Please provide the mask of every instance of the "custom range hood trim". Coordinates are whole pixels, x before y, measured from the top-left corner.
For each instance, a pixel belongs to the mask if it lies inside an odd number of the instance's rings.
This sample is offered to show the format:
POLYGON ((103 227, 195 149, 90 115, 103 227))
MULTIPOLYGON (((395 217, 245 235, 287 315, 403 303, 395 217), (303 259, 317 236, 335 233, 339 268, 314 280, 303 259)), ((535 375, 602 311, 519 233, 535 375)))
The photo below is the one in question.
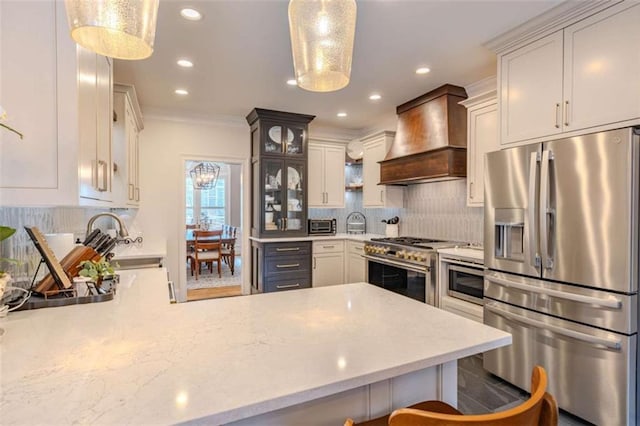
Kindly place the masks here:
POLYGON ((403 185, 461 178, 466 177, 467 115, 466 109, 457 103, 467 98, 465 88, 447 84, 397 107, 398 125, 395 139, 384 160, 380 162, 380 184, 395 185, 403 185))

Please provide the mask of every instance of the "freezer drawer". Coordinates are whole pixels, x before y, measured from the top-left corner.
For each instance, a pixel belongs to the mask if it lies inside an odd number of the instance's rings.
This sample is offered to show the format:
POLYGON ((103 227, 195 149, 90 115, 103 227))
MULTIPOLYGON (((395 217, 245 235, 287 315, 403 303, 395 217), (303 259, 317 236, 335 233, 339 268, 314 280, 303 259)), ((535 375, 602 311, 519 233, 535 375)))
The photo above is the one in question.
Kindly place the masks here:
POLYGON ((597 327, 629 335, 637 332, 638 319, 637 314, 637 294, 629 295, 619 294, 576 286, 529 278, 493 271, 485 271, 484 293, 486 297, 529 309, 597 327))
POLYGON ((484 353, 484 368, 523 389, 530 391, 530 375, 534 365, 542 365, 549 375, 549 391, 556 399, 560 407, 595 424, 612 425, 636 424, 636 370, 635 366, 637 335, 625 336, 574 323, 491 300, 485 298, 484 313, 484 323, 512 334, 512 345, 484 353))

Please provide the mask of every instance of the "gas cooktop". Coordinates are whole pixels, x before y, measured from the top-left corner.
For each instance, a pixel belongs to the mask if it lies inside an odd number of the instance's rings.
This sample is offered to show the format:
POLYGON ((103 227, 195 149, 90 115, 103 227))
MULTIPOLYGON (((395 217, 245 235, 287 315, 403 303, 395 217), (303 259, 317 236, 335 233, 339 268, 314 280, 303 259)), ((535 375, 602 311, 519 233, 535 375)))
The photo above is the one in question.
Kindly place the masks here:
POLYGON ((454 246, 456 243, 450 241, 426 238, 406 237, 393 237, 375 238, 371 238, 371 242, 392 244, 397 245, 414 247, 427 248, 432 248, 436 247, 439 248, 447 246, 454 246))

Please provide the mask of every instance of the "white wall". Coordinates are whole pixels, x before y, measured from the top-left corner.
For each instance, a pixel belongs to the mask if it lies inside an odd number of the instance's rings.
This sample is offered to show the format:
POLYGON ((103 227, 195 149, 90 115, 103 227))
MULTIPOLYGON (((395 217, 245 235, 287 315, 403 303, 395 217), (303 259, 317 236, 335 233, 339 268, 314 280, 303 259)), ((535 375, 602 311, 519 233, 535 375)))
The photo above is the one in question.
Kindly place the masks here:
MULTIPOLYGON (((142 190, 140 207, 135 222, 144 234, 145 244, 156 246, 166 241, 167 251, 167 266, 169 270, 170 278, 178 284, 183 278, 181 271, 185 268, 180 256, 180 248, 184 243, 184 225, 179 226, 183 218, 184 194, 183 162, 185 158, 201 158, 205 157, 243 161, 250 158, 249 126, 239 121, 226 124, 184 120, 176 121, 165 118, 145 116, 145 127, 140 136, 140 177, 142 190)), ((250 275, 243 272, 244 279, 248 280, 250 275)), ((249 194, 248 188, 244 188, 246 198, 249 194)))

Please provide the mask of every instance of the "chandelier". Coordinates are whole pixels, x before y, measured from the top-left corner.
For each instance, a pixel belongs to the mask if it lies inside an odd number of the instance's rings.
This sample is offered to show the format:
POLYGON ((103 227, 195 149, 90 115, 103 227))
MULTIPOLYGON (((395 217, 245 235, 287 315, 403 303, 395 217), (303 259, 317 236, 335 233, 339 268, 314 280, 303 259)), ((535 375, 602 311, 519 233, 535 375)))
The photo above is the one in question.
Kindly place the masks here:
POLYGON ((66 10, 72 37, 78 44, 101 55, 119 59, 135 60, 147 58, 152 55, 156 28, 156 22, 159 0, 65 0, 66 10))
POLYGON ((327 92, 339 90, 348 85, 351 71, 356 19, 356 5, 355 0, 291 0, 288 7, 290 33, 295 73, 298 86, 306 90, 317 92, 327 92))
POLYGON ((195 166, 190 172, 191 177, 194 189, 211 189, 215 187, 220 173, 220 166, 214 163, 201 163, 195 166))

